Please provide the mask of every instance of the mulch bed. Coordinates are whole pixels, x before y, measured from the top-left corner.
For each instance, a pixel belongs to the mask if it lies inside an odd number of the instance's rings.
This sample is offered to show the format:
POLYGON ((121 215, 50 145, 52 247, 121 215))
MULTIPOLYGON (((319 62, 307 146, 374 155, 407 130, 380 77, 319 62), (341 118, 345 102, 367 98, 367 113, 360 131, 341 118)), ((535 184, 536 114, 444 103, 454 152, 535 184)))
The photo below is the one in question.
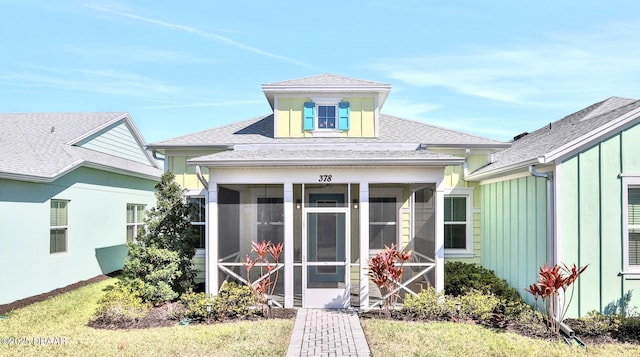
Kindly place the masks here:
POLYGON ((106 275, 99 275, 93 278, 75 283, 67 286, 50 291, 46 293, 19 300, 12 302, 12 303, 0 305, 0 315, 6 314, 16 309, 22 308, 37 302, 40 302, 45 300, 76 289, 81 287, 102 281, 111 278, 106 275))
MULTIPOLYGON (((439 320, 427 319, 403 310, 392 310, 390 316, 386 315, 382 310, 370 310, 368 311, 359 312, 360 319, 386 319, 398 321, 429 322, 438 322, 447 321, 472 324, 479 324, 497 331, 512 332, 526 337, 549 341, 556 341, 557 337, 549 334, 546 329, 543 322, 528 322, 506 321, 503 315, 494 315, 491 320, 487 321, 465 320, 458 320, 454 317, 439 320)), ((640 344, 640 335, 635 338, 629 338, 626 336, 622 341, 611 334, 589 335, 580 335, 576 330, 576 336, 587 345, 626 343, 640 344)), ((574 319, 566 319, 564 323, 578 331, 578 325, 582 322, 574 319)))

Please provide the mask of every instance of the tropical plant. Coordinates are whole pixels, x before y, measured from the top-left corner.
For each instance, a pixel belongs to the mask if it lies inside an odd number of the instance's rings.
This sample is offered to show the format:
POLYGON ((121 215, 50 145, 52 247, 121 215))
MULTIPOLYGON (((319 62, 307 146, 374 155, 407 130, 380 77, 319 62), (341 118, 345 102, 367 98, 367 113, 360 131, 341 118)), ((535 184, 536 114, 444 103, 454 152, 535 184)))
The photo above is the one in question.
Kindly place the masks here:
POLYGON ((394 243, 389 247, 385 246, 385 250, 370 258, 368 264, 369 270, 368 275, 372 280, 384 294, 383 305, 386 312, 390 314, 390 307, 395 306, 400 296, 396 288, 402 284, 403 268, 404 263, 411 257, 411 252, 404 253, 397 250, 394 243))
POLYGON ((532 294, 537 304, 539 299, 542 300, 543 311, 548 320, 547 326, 550 332, 559 335, 560 325, 563 321, 568 308, 572 300, 575 286, 572 284, 578 280, 580 275, 589 265, 579 268, 575 264, 570 268, 565 264, 559 265, 557 264, 550 267, 546 265, 540 268, 537 282, 524 289, 528 292, 532 294), (571 287, 570 295, 567 300, 567 289, 571 287))
POLYGON ((259 243, 255 242, 251 242, 252 248, 251 252, 254 256, 247 254, 243 263, 246 270, 248 284, 251 288, 254 294, 257 303, 262 305, 263 314, 268 314, 268 302, 269 298, 274 292, 279 276, 279 261, 283 248, 282 243, 274 244, 269 241, 263 241, 259 243), (252 281, 251 271, 255 266, 259 266, 259 276, 256 281, 252 281), (273 261, 270 261, 269 256, 270 256, 273 261))

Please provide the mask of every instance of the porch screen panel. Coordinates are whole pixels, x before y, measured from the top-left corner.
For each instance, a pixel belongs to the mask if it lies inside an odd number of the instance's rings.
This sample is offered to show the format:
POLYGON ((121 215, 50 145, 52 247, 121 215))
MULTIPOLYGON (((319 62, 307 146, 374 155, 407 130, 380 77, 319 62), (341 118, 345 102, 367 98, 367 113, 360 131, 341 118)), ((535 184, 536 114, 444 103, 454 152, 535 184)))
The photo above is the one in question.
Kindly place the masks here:
POLYGON ((372 197, 369 199, 370 205, 370 213, 369 217, 370 223, 370 241, 369 245, 370 249, 377 250, 384 249, 385 246, 389 247, 393 244, 397 244, 397 211, 398 213, 396 198, 394 197, 372 197))
POLYGON ((640 265, 640 188, 629 188, 628 195, 628 230, 629 234, 628 241, 629 248, 628 252, 629 256, 629 265, 640 265))
POLYGON ((268 241, 274 243, 272 244, 284 243, 284 201, 282 197, 259 197, 257 200, 257 242, 268 241))
MULTIPOLYGON (((435 184, 425 184, 420 188, 415 190, 413 204, 414 208, 413 215, 413 230, 412 241, 413 245, 412 262, 416 263, 420 263, 420 266, 414 266, 406 270, 409 276, 405 276, 405 280, 414 275, 419 274, 429 267, 435 267, 435 184)), ((431 268, 427 273, 422 275, 415 283, 412 290, 417 291, 425 287, 435 286, 435 269, 431 268)))

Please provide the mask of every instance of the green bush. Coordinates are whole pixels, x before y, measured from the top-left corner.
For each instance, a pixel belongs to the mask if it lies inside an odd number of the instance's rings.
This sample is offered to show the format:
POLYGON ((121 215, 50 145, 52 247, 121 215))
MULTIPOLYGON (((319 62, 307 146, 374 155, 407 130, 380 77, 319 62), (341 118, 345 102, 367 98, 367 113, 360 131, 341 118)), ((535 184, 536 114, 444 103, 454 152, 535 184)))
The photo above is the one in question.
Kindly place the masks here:
POLYGON ((450 261, 445 263, 444 287, 446 295, 460 296, 471 290, 477 290, 485 292, 490 292, 503 301, 522 301, 522 297, 518 294, 517 290, 509 286, 506 281, 497 277, 494 272, 477 264, 450 261))
POLYGON ((476 290, 469 290, 466 294, 455 297, 453 297, 454 303, 460 303, 460 317, 466 319, 487 320, 492 316, 495 309, 500 303, 500 299, 491 293, 487 293, 476 290))
POLYGON ((255 298, 251 289, 245 285, 238 285, 232 282, 224 282, 215 298, 205 293, 200 293, 188 292, 182 295, 180 300, 186 309, 186 316, 196 319, 204 319, 208 317, 217 320, 222 320, 250 315, 250 307, 255 304, 255 298), (207 316, 208 314, 206 308, 208 304, 211 305, 211 315, 207 316))
POLYGON ((605 335, 609 333, 617 331, 621 322, 624 318, 619 315, 605 315, 594 310, 587 313, 587 316, 573 321, 570 324, 572 328, 578 335, 595 336, 605 335))
POLYGON ((129 244, 129 254, 124 266, 125 284, 129 285, 132 290, 138 291, 141 298, 146 302, 159 303, 173 300, 177 298, 178 294, 172 287, 176 280, 180 274, 178 267, 180 259, 177 252, 153 246, 146 246, 138 244, 129 244))
POLYGON ((130 323, 138 321, 145 316, 150 307, 149 305, 145 303, 137 291, 133 290, 129 287, 120 283, 116 283, 115 287, 107 292, 98 302, 98 308, 94 316, 94 321, 105 325, 114 324, 130 323))
POLYGON ((421 291, 417 296, 412 295, 406 296, 403 302, 404 309, 411 313, 415 313, 418 317, 435 320, 439 320, 445 318, 453 313, 456 309, 455 304, 446 299, 442 292, 437 292, 434 287, 430 287, 421 291))
POLYGON ((638 342, 640 339, 640 317, 635 316, 633 317, 626 317, 621 320, 616 333, 616 338, 623 341, 628 342, 638 342))

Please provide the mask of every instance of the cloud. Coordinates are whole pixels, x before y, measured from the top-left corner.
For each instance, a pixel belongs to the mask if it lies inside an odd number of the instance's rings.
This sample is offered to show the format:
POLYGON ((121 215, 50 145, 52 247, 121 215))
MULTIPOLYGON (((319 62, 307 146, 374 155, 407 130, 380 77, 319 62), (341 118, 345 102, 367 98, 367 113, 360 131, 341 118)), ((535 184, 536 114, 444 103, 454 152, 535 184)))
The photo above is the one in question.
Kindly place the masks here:
POLYGON ((454 54, 383 59, 371 64, 370 68, 384 73, 388 77, 418 87, 438 87, 445 88, 463 95, 512 104, 537 105, 555 95, 561 95, 565 100, 579 94, 605 98, 612 95, 625 95, 619 91, 634 88, 637 96, 640 68, 637 64, 640 50, 637 44, 640 39, 640 23, 609 24, 592 33, 548 35, 542 42, 529 41, 500 47, 482 46, 466 46, 454 54))
POLYGON ((120 64, 125 63, 149 63, 172 64, 190 64, 211 63, 215 62, 214 60, 201 58, 178 52, 155 49, 147 49, 130 46, 101 46, 99 47, 82 47, 68 48, 66 51, 75 56, 91 59, 92 63, 99 61, 112 64, 116 63, 120 64))
POLYGON ((97 11, 103 12, 160 26, 171 30, 193 34, 209 40, 220 42, 232 47, 270 58, 296 65, 309 68, 314 68, 310 64, 293 58, 269 52, 239 42, 227 37, 204 31, 194 27, 172 23, 156 19, 140 16, 124 10, 117 9, 116 7, 91 3, 84 6, 88 8, 97 11))

